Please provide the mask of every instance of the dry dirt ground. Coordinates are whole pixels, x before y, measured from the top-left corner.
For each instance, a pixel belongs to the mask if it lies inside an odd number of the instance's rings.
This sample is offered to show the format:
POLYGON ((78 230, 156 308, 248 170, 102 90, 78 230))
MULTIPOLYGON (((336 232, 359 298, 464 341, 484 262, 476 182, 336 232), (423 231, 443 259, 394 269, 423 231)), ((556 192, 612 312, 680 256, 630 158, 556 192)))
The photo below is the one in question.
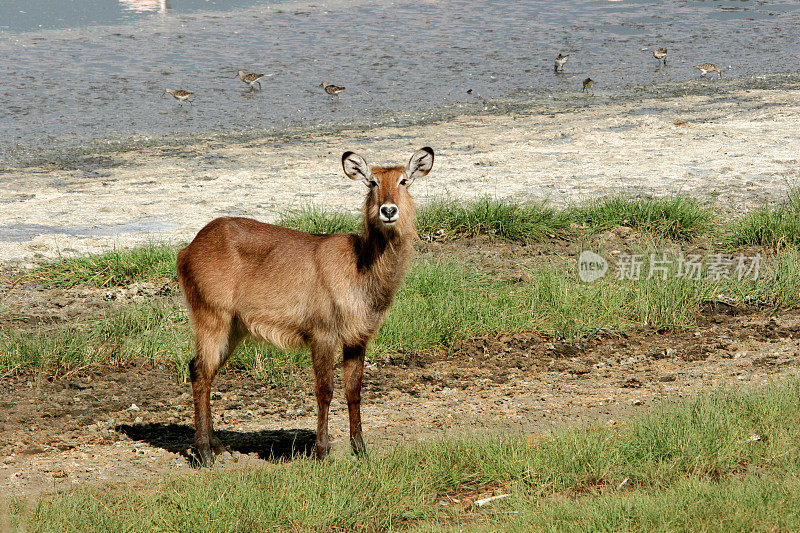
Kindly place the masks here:
MULTIPOLYGON (((697 327, 687 331, 640 329, 621 334, 600 333, 586 341, 570 345, 529 332, 467 340, 446 352, 414 357, 383 354, 368 362, 364 382, 363 414, 367 441, 373 450, 428 439, 469 434, 527 434, 533 438, 567 423, 594 421, 604 424, 624 423, 626 417, 668 399, 681 398, 723 385, 756 386, 797 373, 800 362, 800 312, 735 309, 725 305, 709 305, 697 316, 697 327)), ((146 364, 55 378, 36 373, 2 377, 0 384, 5 393, 0 400, 0 494, 28 497, 92 483, 141 480, 191 469, 192 405, 189 383, 178 383, 174 369, 146 364)), ((218 468, 232 468, 287 458, 310 450, 314 438, 315 408, 310 373, 306 370, 286 389, 270 387, 246 375, 224 373, 216 379, 213 406, 216 428, 232 452, 219 457, 218 468)), ((112 290, 79 288, 59 290, 24 282, 7 293, 5 320, 13 320, 22 328, 69 321, 136 298, 176 298, 174 284, 167 281, 112 290)), ((515 265, 572 256, 576 243, 557 241, 531 247, 474 239, 453 243, 421 245, 423 254, 477 256, 505 276, 516 276, 515 265)), ((337 457, 347 453, 347 417, 339 383, 332 407, 331 432, 337 457)), ((600 236, 613 248, 619 235, 600 236)))

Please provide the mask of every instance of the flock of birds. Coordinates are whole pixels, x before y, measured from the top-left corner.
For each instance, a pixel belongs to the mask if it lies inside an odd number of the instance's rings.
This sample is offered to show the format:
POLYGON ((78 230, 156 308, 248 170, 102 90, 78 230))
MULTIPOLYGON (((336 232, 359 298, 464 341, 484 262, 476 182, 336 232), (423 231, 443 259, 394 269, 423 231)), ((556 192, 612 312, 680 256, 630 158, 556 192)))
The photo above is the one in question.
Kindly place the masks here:
MULTIPOLYGON (((241 81, 249 85, 252 91, 257 84, 260 90, 261 86, 260 80, 266 75, 257 73, 248 73, 240 69, 234 77, 239 77, 241 81)), ((184 90, 165 89, 162 97, 169 94, 175 98, 179 103, 181 107, 184 102, 189 102, 191 106, 193 101, 189 98, 195 93, 184 90)), ((323 81, 320 85, 323 89, 331 98, 331 102, 337 99, 341 99, 340 93, 344 91, 346 87, 330 84, 323 81)), ((721 79, 722 75, 721 70, 712 63, 707 62, 693 67, 701 71, 701 76, 707 78, 708 72, 716 72, 721 79)), ((554 62, 554 72, 563 72, 565 63, 567 62, 570 56, 559 53, 554 62)), ((661 61, 666 66, 667 48, 662 47, 652 50, 652 55, 656 60, 661 61)), ((594 93, 593 89, 594 81, 589 77, 583 80, 582 92, 589 93, 594 93)), ((471 93, 472 89, 466 92, 471 93)))
MULTIPOLYGON (((239 77, 241 81, 249 85, 252 91, 257 84, 260 90, 261 86, 260 80, 267 75, 258 73, 248 73, 239 69, 235 77, 239 77)), ((191 98, 195 93, 180 89, 176 90, 172 89, 165 89, 162 97, 168 94, 172 96, 178 101, 180 106, 185 102, 193 105, 191 98)), ((320 85, 331 98, 331 101, 342 98, 338 95, 345 90, 344 86, 333 85, 323 81, 320 85)))
MULTIPOLYGON (((722 74, 720 69, 712 63, 706 62, 692 67, 701 71, 701 77, 707 77, 708 72, 716 72, 721 79, 722 74)), ((554 62, 554 72, 563 72, 565 64, 570 56, 559 53, 554 62)), ((661 61, 666 65, 666 59, 668 52, 667 48, 661 47, 656 49, 652 50, 652 55, 656 60, 661 61)), ((583 80, 582 92, 593 92, 594 80, 588 77, 583 80)))

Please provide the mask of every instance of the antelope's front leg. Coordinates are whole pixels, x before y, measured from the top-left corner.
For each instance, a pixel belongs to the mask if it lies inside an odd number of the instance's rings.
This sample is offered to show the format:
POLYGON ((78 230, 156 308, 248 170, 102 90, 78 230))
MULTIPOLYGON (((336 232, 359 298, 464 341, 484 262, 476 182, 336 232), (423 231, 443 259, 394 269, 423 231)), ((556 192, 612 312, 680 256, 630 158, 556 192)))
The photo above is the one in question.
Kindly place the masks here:
POLYGON ((315 447, 317 458, 322 459, 328 455, 330 448, 328 433, 328 422, 329 408, 333 393, 333 365, 336 346, 336 342, 328 340, 314 340, 312 344, 312 362, 315 378, 315 391, 318 407, 318 415, 316 441, 315 447))
POLYGON ((363 440, 360 408, 361 402, 361 391, 363 376, 365 345, 357 345, 353 346, 344 346, 343 353, 343 376, 345 395, 348 407, 350 431, 350 440, 351 446, 356 455, 366 456, 366 448, 363 440))

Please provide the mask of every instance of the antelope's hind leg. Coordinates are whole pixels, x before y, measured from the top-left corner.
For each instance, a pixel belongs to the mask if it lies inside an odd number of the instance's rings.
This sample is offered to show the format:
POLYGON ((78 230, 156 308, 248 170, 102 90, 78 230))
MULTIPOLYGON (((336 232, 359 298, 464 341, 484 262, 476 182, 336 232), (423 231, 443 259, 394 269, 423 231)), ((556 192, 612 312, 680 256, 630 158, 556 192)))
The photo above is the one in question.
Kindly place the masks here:
POLYGON ((242 334, 236 320, 232 317, 218 317, 204 316, 200 319, 195 312, 195 333, 196 355, 189 365, 193 391, 196 444, 201 466, 211 466, 214 462, 214 455, 225 451, 225 447, 214 434, 210 406, 210 395, 212 382, 218 370, 222 366, 241 340, 242 334))
POLYGON ((328 422, 329 408, 333 393, 333 372, 336 343, 336 339, 314 339, 311 344, 312 358, 315 380, 315 393, 318 406, 318 414, 315 450, 318 459, 324 459, 330 451, 328 432, 328 422))
POLYGON ((366 449, 363 439, 360 407, 365 351, 366 345, 343 346, 343 377, 346 401, 348 406, 350 433, 350 442, 353 452, 359 456, 366 456, 366 449))

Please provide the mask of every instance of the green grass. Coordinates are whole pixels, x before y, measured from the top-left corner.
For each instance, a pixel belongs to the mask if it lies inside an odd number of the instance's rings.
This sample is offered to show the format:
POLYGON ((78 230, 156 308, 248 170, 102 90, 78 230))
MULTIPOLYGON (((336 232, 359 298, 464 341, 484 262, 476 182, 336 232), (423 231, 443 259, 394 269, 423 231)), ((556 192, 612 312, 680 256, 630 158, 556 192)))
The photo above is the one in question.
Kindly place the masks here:
MULTIPOLYGON (((641 231, 676 240, 687 240, 707 232, 712 228, 713 213, 691 197, 676 195, 662 198, 632 198, 617 196, 590 201, 582 205, 560 210, 553 208, 542 202, 520 202, 489 197, 481 197, 471 201, 437 200, 420 207, 417 212, 417 229, 420 234, 452 239, 487 235, 517 242, 537 242, 554 235, 563 236, 575 233, 570 227, 571 222, 579 222, 594 231, 603 231, 617 225, 628 226, 641 231)), ((291 228, 318 234, 359 231, 361 216, 343 212, 331 212, 319 207, 309 206, 284 213, 278 223, 291 228)))
POLYGON ((319 235, 327 235, 335 233, 354 233, 361 230, 361 216, 345 212, 332 212, 317 206, 310 205, 282 213, 277 224, 293 229, 319 235))
MULTIPOLYGON (((780 255, 764 258, 759 279, 693 280, 669 276, 665 279, 616 280, 612 270, 604 279, 589 284, 578 281, 574 265, 533 269, 525 282, 500 280, 473 264, 448 261, 420 261, 414 264, 382 327, 370 347, 370 354, 396 353, 413 355, 454 348, 460 341, 492 334, 531 330, 571 341, 587 337, 601 330, 624 331, 635 326, 685 328, 693 326, 704 302, 724 295, 736 302, 786 308, 800 306, 800 250, 787 248, 780 255)), ((53 374, 120 364, 136 359, 175 367, 179 379, 185 379, 186 361, 192 356, 191 333, 185 313, 174 301, 156 300, 83 322, 28 332, 10 327, 0 329, 0 372, 6 373, 37 369, 53 374)), ((306 366, 309 358, 305 351, 282 352, 248 342, 233 355, 229 366, 273 383, 288 384, 296 370, 306 366)))
POLYGON ((167 244, 152 244, 145 246, 122 250, 114 250, 100 254, 66 258, 50 263, 45 264, 33 270, 32 274, 48 284, 56 287, 67 288, 79 285, 98 287, 124 286, 134 282, 148 281, 163 278, 173 280, 177 278, 175 265, 177 252, 177 248, 167 244))
POLYGON ((535 242, 543 240, 552 235, 563 235, 569 232, 569 217, 564 213, 549 207, 543 203, 519 203, 487 197, 483 197, 470 202, 462 202, 454 200, 441 200, 430 203, 419 209, 417 215, 417 226, 419 234, 450 238, 473 237, 479 235, 487 235, 520 242, 535 242))
MULTIPOLYGON (((246 470, 204 471, 170 478, 161 483, 86 489, 46 498, 33 508, 17 503, 14 519, 34 531, 123 530, 127 531, 368 530, 409 529, 424 531, 554 530, 559 531, 800 530, 800 474, 800 383, 796 381, 751 392, 717 393, 681 404, 668 404, 615 430, 586 426, 566 429, 535 443, 524 436, 447 440, 374 453, 370 460, 340 459, 318 463, 301 457, 287 464, 246 470), (512 497, 484 508, 463 510, 448 502, 489 488, 509 492, 512 497), (746 441, 752 433, 763 437, 759 442, 746 441), (615 489, 626 478, 625 489, 615 489)), ((795 308, 800 306, 800 249, 792 236, 791 216, 785 214, 766 225, 772 240, 739 242, 779 248, 779 253, 764 256, 759 280, 657 279, 615 280, 612 271, 602 280, 589 284, 577 281, 573 265, 532 269, 525 281, 505 281, 471 263, 420 261, 414 265, 370 351, 411 355, 455 347, 460 340, 528 329, 572 341, 603 330, 623 331, 634 326, 684 328, 693 326, 703 302, 723 295, 740 303, 795 308)), ((157 299, 79 323, 26 331, 11 327, 0 328, 0 374, 37 369, 56 375, 123 364, 135 359, 174 367, 177 379, 186 379, 186 362, 191 356, 191 333, 184 311, 173 302, 157 299)), ((693 207, 634 207, 640 201, 614 200, 583 207, 580 214, 551 211, 543 206, 525 207, 484 199, 464 207, 445 203, 420 212, 420 231, 454 237, 484 234, 517 241, 534 241, 550 233, 563 235, 572 219, 598 231, 619 223, 670 239, 687 239, 709 230, 712 218, 691 217, 693 207)), ((81 285, 105 287, 158 278, 174 278, 175 248, 158 246, 67 260, 38 268, 34 274, 60 288, 81 285)), ((284 387, 309 364, 306 351, 281 352, 246 342, 231 359, 228 367, 284 387)), ((284 224, 314 232, 354 231, 357 217, 334 219, 318 209, 285 214, 284 224)))
POLYGON ((797 510, 800 506, 800 481, 795 472, 771 472, 764 474, 753 474, 738 476, 720 481, 690 477, 660 491, 635 490, 576 498, 548 498, 538 502, 523 501, 518 504, 512 501, 496 512, 487 512, 488 518, 481 523, 455 526, 445 523, 424 524, 410 530, 416 532, 495 532, 499 527, 504 531, 547 531, 606 532, 629 531, 654 532, 685 532, 708 531, 714 532, 797 531, 800 526, 797 510))
POLYGON ((369 460, 335 458, 321 463, 305 458, 262 468, 196 471, 148 485, 110 485, 99 488, 84 488, 44 498, 30 508, 18 502, 12 521, 38 531, 230 531, 273 530, 378 531, 410 528, 417 531, 506 530, 604 531, 793 530, 800 528, 800 448, 800 384, 794 379, 788 383, 763 387, 753 392, 719 391, 680 403, 665 403, 617 428, 608 429, 590 425, 570 427, 533 439, 523 435, 498 437, 467 436, 374 452, 369 460), (512 496, 482 509, 452 503, 490 488, 512 496))
POLYGON ((689 240, 712 229, 713 216, 711 210, 700 205, 699 201, 686 196, 677 195, 660 198, 631 198, 624 196, 617 196, 593 200, 569 210, 575 220, 596 232, 604 231, 618 225, 626 226, 640 231, 675 240, 689 240))
MULTIPOLYGON (((470 202, 461 202, 453 200, 442 200, 431 202, 418 209, 416 220, 418 232, 424 235, 435 235, 440 238, 458 238, 488 235, 519 242, 532 242, 541 240, 550 235, 565 233, 570 221, 566 215, 541 203, 518 203, 486 197, 482 197, 470 202)), ((315 234, 350 233, 360 231, 362 216, 344 212, 332 212, 316 206, 307 206, 283 213, 278 221, 279 225, 315 234)))
MULTIPOLYGON (((415 264, 398 294, 385 323, 370 348, 370 353, 398 353, 411 355, 454 348, 461 341, 480 336, 529 330, 571 341, 588 337, 601 330, 624 331, 635 326, 685 328, 693 326, 704 302, 724 296, 741 303, 782 308, 800 307, 800 248, 789 243, 778 253, 763 257, 759 280, 688 280, 674 277, 674 264, 668 279, 615 280, 613 270, 602 280, 588 285, 577 280, 573 265, 539 267, 528 272, 527 281, 519 283, 499 279, 474 264, 443 261, 428 261, 415 264)), ((118 364, 140 359, 175 367, 179 379, 185 379, 186 360, 191 357, 191 333, 182 308, 157 298, 148 304, 132 307, 111 315, 34 331, 20 331, 8 326, 0 330, 0 373, 37 369, 54 374, 118 364)), ((509 204, 484 198, 466 206, 443 201, 421 211, 420 227, 428 231, 443 230, 446 235, 459 236, 487 233, 514 239, 565 229, 566 217, 540 205, 509 204)), ((174 276, 175 249, 165 244, 68 260, 39 267, 32 274, 60 288, 81 285, 105 287, 174 276)), ((307 366, 308 355, 303 351, 284 353, 246 343, 231 360, 231 368, 244 371, 274 383, 288 384, 297 369, 307 366)), ((317 232, 344 231, 357 222, 356 216, 333 217, 311 207, 286 216, 284 223, 317 232)), ((608 214, 615 209, 656 213, 658 201, 648 203, 653 209, 630 208, 640 203, 615 199, 594 204, 593 212, 608 214)), ((665 199, 664 209, 674 214, 691 211, 683 199, 665 199)), ((647 217, 626 219, 633 226, 646 227, 647 217)), ((583 220, 595 226, 609 216, 583 220)), ((644 258, 652 250, 643 248, 644 258)))
MULTIPOLYGON (((631 199, 617 197, 590 202, 581 207, 557 210, 543 203, 525 202, 521 203, 484 197, 468 202, 449 200, 436 201, 420 208, 417 214, 417 227, 420 234, 452 239, 485 235, 517 242, 538 242, 553 236, 563 237, 575 234, 574 221, 582 224, 594 231, 602 231, 616 225, 624 225, 660 236, 676 239, 688 239, 710 229, 711 213, 689 197, 676 196, 662 199, 631 199)), ((45 264, 33 270, 32 274, 51 286, 66 288, 82 285, 102 288, 158 279, 176 279, 175 262, 178 248, 167 244, 153 244, 142 247, 68 258, 45 264)), ((307 206, 282 213, 277 223, 287 227, 316 234, 349 233, 360 231, 361 216, 345 212, 332 212, 316 206, 307 206)))
POLYGON ((189 340, 185 317, 173 307, 156 301, 155 302, 133 307, 92 320, 85 324, 77 323, 62 327, 31 332, 13 328, 0 329, 0 372, 11 372, 27 369, 35 369, 56 375, 68 372, 128 364, 134 359, 173 365, 183 373, 189 340))
POLYGON ((396 297, 390 312, 374 343, 374 352, 396 352, 412 354, 450 347, 460 340, 493 332, 518 330, 526 328, 530 322, 531 312, 528 299, 523 296, 525 290, 511 283, 497 280, 473 267, 453 262, 418 262, 412 269, 396 297))
POLYGON ((726 243, 732 247, 751 245, 757 245, 769 248, 778 248, 789 245, 795 245, 800 243, 800 189, 794 188, 789 191, 785 202, 776 206, 765 205, 733 221, 726 230, 726 243))
MULTIPOLYGON (((134 361, 164 365, 173 368, 179 381, 188 380, 188 361, 193 356, 192 337, 186 314, 183 309, 161 300, 129 307, 100 317, 65 326, 29 331, 11 327, 0 329, 0 374, 34 370, 57 376, 69 373, 126 365, 134 361)), ((255 377, 268 383, 284 386, 290 383, 294 373, 308 365, 307 355, 303 352, 291 351, 283 352, 271 347, 247 342, 242 345, 228 364, 232 370, 246 371, 255 377)))

